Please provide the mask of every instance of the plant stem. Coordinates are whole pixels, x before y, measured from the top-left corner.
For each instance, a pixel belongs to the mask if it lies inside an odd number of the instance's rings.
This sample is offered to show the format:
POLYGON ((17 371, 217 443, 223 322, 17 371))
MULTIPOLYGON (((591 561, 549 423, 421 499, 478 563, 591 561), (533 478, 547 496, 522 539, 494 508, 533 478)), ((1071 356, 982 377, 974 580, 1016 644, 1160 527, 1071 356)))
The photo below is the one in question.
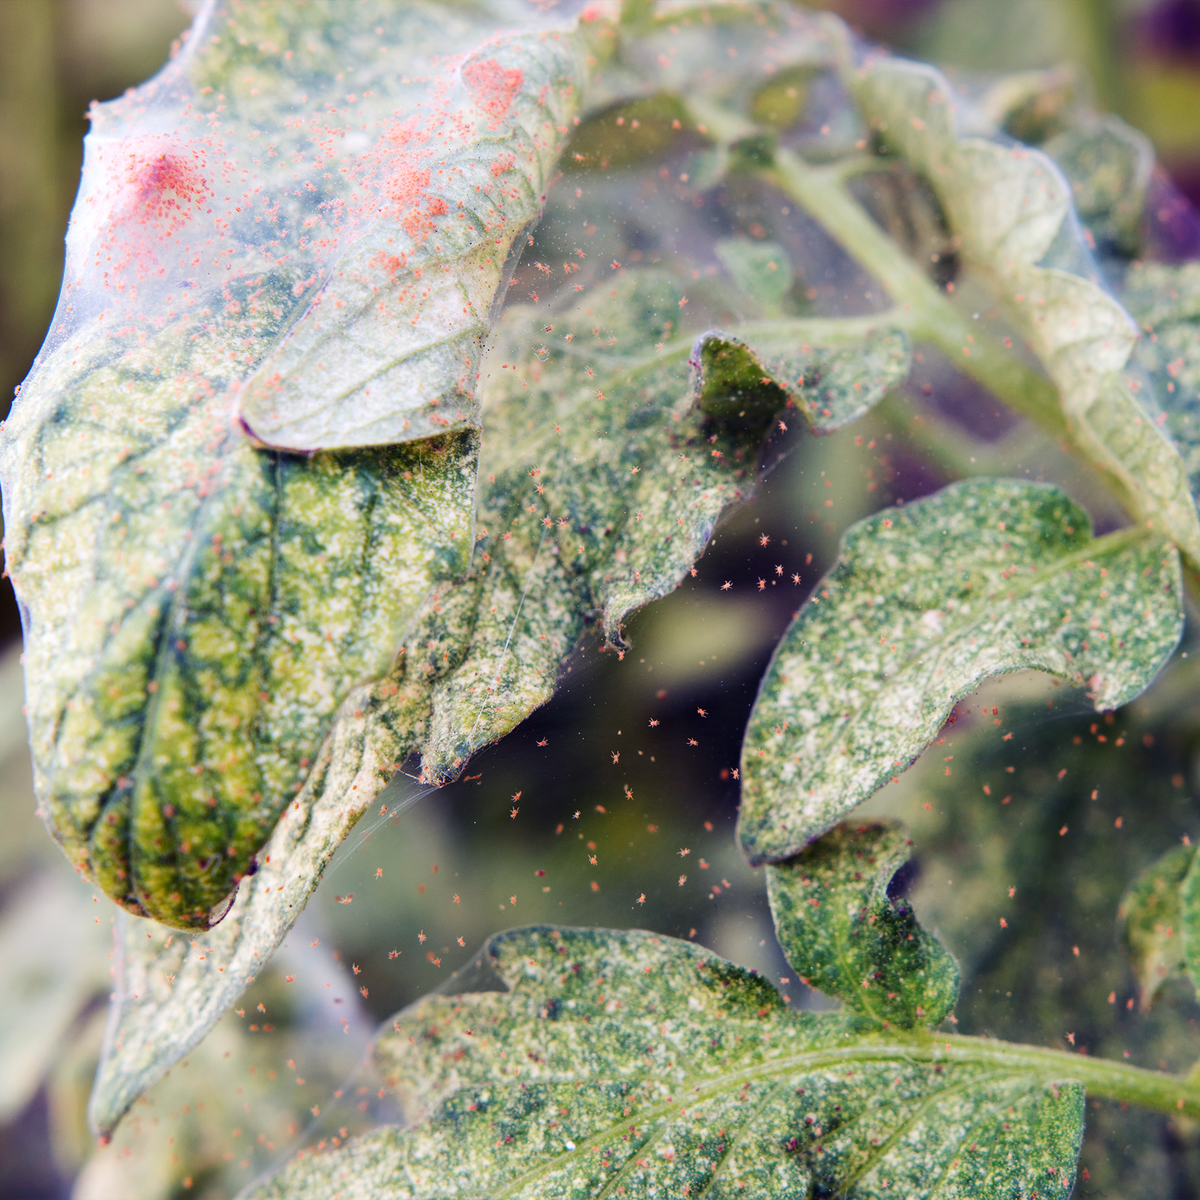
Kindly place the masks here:
MULTIPOLYGON (((798 1056, 795 1065, 808 1068, 839 1063, 894 1061, 984 1066, 1031 1077, 1044 1084, 1079 1082, 1089 1095, 1137 1104, 1151 1110, 1200 1118, 1200 1084, 1186 1077, 1136 1067, 1121 1062, 1053 1049, 977 1036, 898 1031, 798 1056)), ((757 1067, 750 1075, 777 1073, 782 1065, 778 1059, 766 1066, 757 1067)))
POLYGON ((979 1037, 952 1035, 947 1038, 931 1036, 912 1055, 931 1062, 956 1062, 996 1066, 1028 1072, 1047 1082, 1079 1081, 1090 1095, 1134 1103, 1156 1111, 1200 1117, 1200 1086, 1182 1077, 1132 1066, 1120 1062, 1052 1049, 979 1037))
POLYGON ((1068 433, 1053 383, 1029 368, 977 326, 965 319, 918 267, 869 216, 844 185, 842 167, 812 167, 791 151, 777 150, 773 168, 766 172, 773 183, 797 201, 863 268, 875 276, 891 296, 912 336, 936 345, 967 374, 981 383, 1016 411, 1032 419, 1057 438, 1068 433))
POLYGON ((922 455, 955 479, 983 475, 1008 474, 1010 462, 1036 454, 1043 445, 1041 435, 1025 426, 996 442, 986 442, 916 408, 901 391, 892 390, 873 411, 881 422, 912 443, 922 455))
MULTIPOLYGON (((813 1071, 850 1064, 890 1062, 910 1065, 917 1063, 985 1067, 1028 1078, 1043 1085, 1080 1083, 1090 1096, 1137 1104, 1155 1111, 1200 1119, 1200 1081, 1083 1054, 983 1037, 922 1031, 891 1030, 877 1034, 852 1035, 846 1043, 806 1049, 792 1056, 779 1057, 743 1070, 734 1070, 696 1088, 696 1100, 741 1089, 748 1080, 778 1076, 789 1071, 813 1071)), ((654 1114, 642 1112, 643 1121, 654 1114)))
MULTIPOLYGON (((1014 410, 1032 420, 1052 436, 1092 459, 1086 446, 1081 446, 1064 418, 1056 386, 1046 377, 1032 370, 980 328, 964 318, 933 283, 871 218, 841 181, 839 165, 813 167, 792 151, 776 150, 773 167, 764 169, 763 175, 798 202, 853 259, 874 276, 890 294, 913 338, 934 344, 966 374, 975 379, 1014 410)), ((1093 463, 1120 504, 1130 513, 1138 513, 1142 507, 1119 476, 1093 463)))

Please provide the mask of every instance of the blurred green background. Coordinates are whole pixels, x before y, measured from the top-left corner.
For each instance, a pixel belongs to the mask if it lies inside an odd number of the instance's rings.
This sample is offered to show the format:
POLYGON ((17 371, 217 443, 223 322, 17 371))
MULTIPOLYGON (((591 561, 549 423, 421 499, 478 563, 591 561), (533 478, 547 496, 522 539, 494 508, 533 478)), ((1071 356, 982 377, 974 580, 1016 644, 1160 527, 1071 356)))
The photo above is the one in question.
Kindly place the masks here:
MULTIPOLYGON (((648 927, 696 940, 769 975, 799 1004, 822 1003, 795 985, 774 943, 761 882, 733 846, 738 744, 769 650, 833 555, 841 529, 878 507, 940 487, 949 448, 914 439, 911 415, 925 405, 961 415, 967 390, 961 379, 931 365, 887 413, 818 443, 793 437, 771 447, 760 497, 724 523, 692 581, 634 621, 624 661, 584 643, 553 702, 471 765, 464 780, 433 795, 396 785, 381 821, 365 820, 347 843, 275 964, 202 1046, 138 1106, 109 1149, 96 1153, 81 1117, 103 1029, 113 906, 77 881, 35 818, 23 736, 17 614, 6 583, 0 613, 0 948, 0 1200, 228 1196, 303 1138, 333 1138, 382 1116, 359 1061, 375 1023, 450 976, 492 931, 533 920, 648 927)), ((958 1029, 1075 1048, 1181 1070, 1200 1055, 1200 1008, 1182 985, 1144 1014, 1114 932, 1117 901, 1134 875, 1184 836, 1200 837, 1195 798, 1200 781, 1200 676, 1183 653, 1147 698, 1107 720, 1042 680, 1015 678, 964 705, 942 744, 869 807, 909 821, 919 856, 912 897, 965 965, 958 1029), (985 700, 1015 738, 999 742, 985 700)), ((7 397, 28 371, 57 298, 65 225, 77 183, 88 102, 116 95, 155 71, 191 15, 177 0, 0 0, 0 393, 7 397)), ((964 70, 1002 72, 1067 63, 1081 70, 1096 103, 1146 131, 1183 193, 1200 203, 1200 0, 846 0, 830 5, 865 33, 917 57, 964 70)), ((1200 1130, 1189 1124, 1092 1102, 1078 1195, 1158 1198, 1200 1197, 1200 1130)), ((1024 454, 1022 470, 1082 487, 1061 461, 1024 454)), ((554 245, 553 213, 539 238, 554 245)))

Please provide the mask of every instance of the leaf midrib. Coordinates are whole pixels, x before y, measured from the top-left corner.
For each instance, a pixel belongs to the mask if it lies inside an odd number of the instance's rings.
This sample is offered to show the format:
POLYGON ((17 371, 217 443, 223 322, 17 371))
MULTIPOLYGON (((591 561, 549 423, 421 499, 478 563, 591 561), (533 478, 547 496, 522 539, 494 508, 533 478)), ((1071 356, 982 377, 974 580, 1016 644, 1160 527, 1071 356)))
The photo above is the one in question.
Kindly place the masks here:
MULTIPOLYGON (((731 1073, 705 1086, 700 1086, 685 1107, 694 1107, 763 1078, 791 1072, 809 1072, 840 1064, 886 1062, 991 1066, 996 1068, 987 1078, 996 1079, 1006 1075, 1029 1075, 1031 1083, 1078 1082, 1095 1095, 1121 1099, 1134 1098, 1137 1103, 1168 1113, 1200 1117, 1200 1086, 1194 1086, 1177 1077, 1103 1059, 1090 1059, 1047 1048, 954 1034, 943 1037, 930 1033, 896 1037, 891 1042, 872 1042, 799 1054, 731 1073)), ((577 1143, 574 1148, 511 1180, 505 1187, 487 1194, 494 1198, 519 1195, 526 1183, 575 1160, 615 1137, 629 1118, 623 1119, 577 1143)), ((652 1124, 666 1118, 680 1103, 674 1098, 636 1113, 636 1123, 652 1124)))

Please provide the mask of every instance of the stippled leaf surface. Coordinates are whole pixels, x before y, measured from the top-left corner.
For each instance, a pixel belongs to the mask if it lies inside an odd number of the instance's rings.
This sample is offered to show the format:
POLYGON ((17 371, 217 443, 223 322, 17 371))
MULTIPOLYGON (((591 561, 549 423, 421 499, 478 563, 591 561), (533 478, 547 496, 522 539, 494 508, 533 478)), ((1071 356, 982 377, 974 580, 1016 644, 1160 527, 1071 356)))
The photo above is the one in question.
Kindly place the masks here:
POLYGON ((730 332, 707 331, 695 339, 679 330, 685 294, 672 277, 651 270, 629 273, 550 323, 528 309, 513 309, 500 326, 483 389, 485 436, 478 529, 482 566, 455 602, 471 606, 473 623, 460 667, 434 685, 432 731, 423 762, 424 777, 435 781, 453 775, 472 752, 506 732, 551 694, 561 659, 573 646, 588 616, 599 616, 613 645, 628 614, 673 590, 703 549, 722 511, 752 491, 755 455, 777 412, 789 407, 812 427, 825 430, 863 413, 908 372, 909 350, 904 336, 884 329, 861 342, 847 338, 841 322, 778 321, 740 325, 730 332))
MULTIPOLYGON (((589 619, 599 617, 613 642, 630 612, 675 588, 701 552, 721 512, 752 491, 757 450, 777 411, 788 403, 818 426, 847 417, 845 406, 880 398, 895 373, 907 370, 907 345, 885 333, 876 359, 818 344, 840 327, 835 323, 794 322, 786 372, 774 383, 762 363, 733 382, 719 387, 687 362, 756 347, 759 326, 738 327, 739 342, 711 331, 696 339, 679 329, 682 293, 672 278, 650 271, 627 273, 552 323, 527 307, 512 308, 501 323, 481 386, 484 440, 474 562, 463 580, 439 583, 410 624, 390 672, 349 692, 335 726, 261 852, 257 873, 243 880, 228 915, 209 932, 178 939, 133 918, 124 924, 113 1030, 99 1071, 90 1114, 97 1129, 110 1129, 139 1094, 198 1039, 260 971, 302 908, 338 844, 407 756, 420 753, 422 778, 437 783, 455 776, 473 752, 506 733, 551 696, 560 667, 589 619), (844 391, 819 388, 833 365, 844 391), (862 391, 851 387, 850 365, 858 359, 862 391)), ((428 443, 403 450, 425 456, 428 443)), ((782 322, 769 325, 776 336, 789 328, 782 322)))
POLYGON ((1097 709, 1113 708, 1135 697, 1149 684, 1180 638, 1183 617, 1180 566, 1176 550, 1135 530, 1092 541, 1088 516, 1055 487, 985 478, 957 484, 901 509, 884 511, 852 527, 843 538, 835 567, 816 587, 775 652, 750 719, 742 753, 743 800, 738 825, 743 846, 754 861, 783 859, 796 852, 911 763, 942 727, 954 704, 990 675, 1027 668, 1046 671, 1083 688, 1097 709))
POLYGON ((1171 434, 1180 450, 1193 491, 1200 495, 1200 263, 1175 265, 1149 262, 1132 264, 1125 275, 1121 294, 1124 302, 1145 333, 1137 346, 1135 361, 1153 379, 1163 406, 1157 421, 1171 434))
POLYGON ((179 927, 204 928, 215 919, 334 731, 335 715, 355 685, 386 676, 406 629, 437 582, 466 571, 472 543, 478 422, 473 390, 483 339, 503 291, 504 265, 538 211, 584 81, 577 34, 569 32, 495 33, 496 23, 424 3, 402 5, 208 6, 197 20, 185 50, 155 81, 94 112, 81 191, 68 238, 67 280, 52 333, 0 439, 7 561, 25 613, 28 702, 40 809, 71 860, 127 909, 179 927))
MULTIPOLYGON (((1126 311, 1102 285, 1071 205, 1071 187, 1045 152, 960 134, 952 88, 936 67, 875 56, 850 72, 848 79, 863 113, 885 146, 907 160, 935 190, 964 258, 992 283, 998 298, 1055 383, 1069 437, 1087 458, 1118 482, 1135 514, 1169 536, 1192 561, 1200 561, 1200 523, 1182 459, 1158 423, 1153 399, 1147 405, 1140 383, 1125 372, 1137 338, 1137 328, 1126 311)), ((1104 149, 1095 138, 1088 145, 1064 144, 1059 148, 1081 171, 1081 190, 1099 205, 1114 188, 1107 170, 1091 169, 1083 186, 1087 155, 1099 156, 1104 149)), ((1146 170, 1135 154, 1121 169, 1134 184, 1146 170)), ((1128 231, 1128 219, 1116 217, 1114 232, 1128 231)), ((1133 150, 1126 138, 1120 151, 1127 161, 1133 150)))
POLYGON ((938 940, 921 927, 908 901, 889 895, 896 876, 911 856, 911 841, 898 823, 871 823, 863 825, 839 825, 806 848, 798 857, 767 869, 768 894, 777 934, 802 982, 840 999, 850 1009, 885 1027, 933 1027, 944 1019, 958 999, 959 967, 938 940))
POLYGON ((1195 847, 1183 845, 1174 848, 1144 871, 1134 882, 1122 900, 1118 912, 1121 937, 1137 980, 1140 1006, 1144 1010, 1150 1008, 1168 979, 1187 974, 1187 961, 1185 950, 1186 925, 1181 890, 1196 856, 1195 847))
POLYGON ((333 1152, 300 1157, 254 1196, 310 1200, 504 1195, 521 1198, 699 1196, 777 1200, 835 1194, 851 1197, 1001 1197, 1069 1194, 1082 1132, 1082 1088, 1070 1081, 1070 1061, 1059 1079, 939 1057, 942 1045, 916 1035, 869 1035, 843 1014, 793 1013, 768 983, 694 945, 647 933, 532 927, 493 937, 480 955, 500 991, 426 998, 399 1015, 376 1044, 375 1061, 385 1085, 406 1105, 412 1126, 377 1130, 333 1152))
POLYGON ((1064 174, 1070 186, 1074 208, 1098 249, 1108 246, 1120 253, 1133 255, 1140 244, 1142 217, 1155 159, 1152 143, 1145 135, 1112 115, 1073 123, 1046 142, 1043 148, 1064 174))
POLYGON ((701 337, 693 350, 692 359, 700 401, 713 413, 732 416, 763 390, 764 379, 774 380, 787 388, 794 403, 799 402, 811 428, 827 433, 862 416, 908 375, 912 359, 908 335, 884 321, 831 320, 751 322, 730 333, 710 332, 701 337))

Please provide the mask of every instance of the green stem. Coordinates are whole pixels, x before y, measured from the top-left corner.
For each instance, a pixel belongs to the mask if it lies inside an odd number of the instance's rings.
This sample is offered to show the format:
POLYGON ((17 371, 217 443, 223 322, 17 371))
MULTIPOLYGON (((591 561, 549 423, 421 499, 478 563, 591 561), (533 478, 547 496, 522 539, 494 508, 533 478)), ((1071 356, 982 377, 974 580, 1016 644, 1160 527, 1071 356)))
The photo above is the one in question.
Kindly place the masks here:
POLYGON ((835 161, 822 168, 832 173, 839 183, 843 183, 852 178, 867 174, 889 172, 892 168, 891 162, 881 157, 864 153, 835 161))
POLYGON ((771 181, 798 202, 850 256, 880 281, 902 314, 903 323, 915 338, 933 343, 965 373, 978 381, 1018 412, 1034 421, 1057 438, 1067 434, 1054 383, 1032 370, 956 310, 936 286, 871 218, 843 184, 841 167, 812 167, 791 151, 778 150, 773 168, 766 172, 771 181))
POLYGON ((902 392, 893 389, 880 403, 873 414, 894 432, 911 442, 923 456, 955 478, 1010 474, 1010 465, 1039 451, 1043 443, 1040 435, 1025 427, 997 442, 984 442, 938 419, 917 410, 902 392))
MULTIPOLYGON (((763 170, 766 177, 797 201, 865 270, 873 274, 891 296, 913 338, 934 344, 957 366, 1016 411, 1032 420, 1056 439, 1081 451, 1086 459, 1093 457, 1071 432, 1064 417, 1055 385, 1046 377, 1035 372, 971 321, 966 320, 919 268, 870 217, 841 181, 837 165, 815 168, 791 151, 777 150, 773 167, 763 170)), ((1117 474, 1097 466, 1109 489, 1128 512, 1137 513, 1143 508, 1117 474)))
MULTIPOLYGON (((1024 1044, 960 1035, 913 1035, 913 1042, 904 1042, 907 1058, 936 1063, 958 1063, 997 1067, 1033 1075, 1045 1083, 1077 1081, 1093 1096, 1134 1103, 1156 1111, 1200 1118, 1200 1085, 1183 1077, 1132 1066, 1121 1062, 1024 1044)), ((905 1053, 899 1045, 894 1053, 901 1058, 905 1053)))

